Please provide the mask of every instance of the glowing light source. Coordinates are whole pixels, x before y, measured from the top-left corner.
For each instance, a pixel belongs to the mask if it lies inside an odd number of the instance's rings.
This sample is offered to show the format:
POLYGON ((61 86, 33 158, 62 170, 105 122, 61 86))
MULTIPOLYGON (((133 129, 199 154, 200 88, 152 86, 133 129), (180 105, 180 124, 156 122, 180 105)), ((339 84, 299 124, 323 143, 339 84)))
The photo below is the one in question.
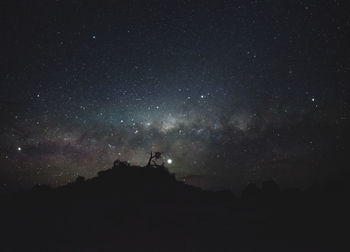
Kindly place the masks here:
POLYGON ((173 160, 172 162, 172 159, 167 159, 167 163, 170 164, 172 164, 173 160))

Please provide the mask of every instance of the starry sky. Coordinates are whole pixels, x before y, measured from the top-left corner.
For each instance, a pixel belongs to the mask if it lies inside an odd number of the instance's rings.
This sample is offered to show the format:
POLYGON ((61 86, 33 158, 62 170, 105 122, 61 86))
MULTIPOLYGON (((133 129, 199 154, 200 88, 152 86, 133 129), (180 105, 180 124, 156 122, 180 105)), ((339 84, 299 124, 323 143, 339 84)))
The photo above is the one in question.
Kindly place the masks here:
POLYGON ((350 50, 348 43, 350 32, 350 10, 344 1, 275 1, 271 0, 179 1, 132 0, 128 1, 20 1, 6 0, 0 3, 0 191, 16 190, 30 187, 35 184, 63 185, 79 176, 92 177, 99 171, 110 167, 116 158, 138 165, 146 165, 150 151, 161 151, 165 160, 173 160, 167 166, 180 180, 209 189, 229 188, 235 190, 250 182, 274 179, 282 186, 305 186, 340 175, 346 166, 350 104, 349 86, 350 50))

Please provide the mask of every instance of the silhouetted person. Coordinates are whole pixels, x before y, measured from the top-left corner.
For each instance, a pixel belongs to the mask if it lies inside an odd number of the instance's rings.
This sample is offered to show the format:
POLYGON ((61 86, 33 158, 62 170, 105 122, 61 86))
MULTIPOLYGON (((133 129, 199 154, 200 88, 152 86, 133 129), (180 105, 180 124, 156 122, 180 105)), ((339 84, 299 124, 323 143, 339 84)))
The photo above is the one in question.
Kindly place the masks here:
POLYGON ((113 164, 113 168, 118 168, 116 167, 120 166, 121 163, 123 163, 118 159, 114 161, 113 164))
POLYGON ((125 161, 121 161, 118 159, 116 160, 115 160, 113 164, 113 168, 118 168, 130 166, 130 165, 129 163, 125 161))

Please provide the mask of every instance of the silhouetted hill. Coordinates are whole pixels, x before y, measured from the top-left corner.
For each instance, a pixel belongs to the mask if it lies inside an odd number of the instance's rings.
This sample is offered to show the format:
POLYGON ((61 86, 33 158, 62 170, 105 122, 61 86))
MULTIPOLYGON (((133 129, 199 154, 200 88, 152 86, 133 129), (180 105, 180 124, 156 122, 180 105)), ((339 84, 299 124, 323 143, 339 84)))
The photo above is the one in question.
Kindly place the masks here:
POLYGON ((235 199, 234 195, 229 191, 223 191, 215 192, 205 191, 197 187, 192 186, 176 180, 175 175, 170 173, 164 166, 132 166, 125 162, 120 162, 111 169, 100 171, 96 177, 87 180, 83 177, 78 177, 75 182, 56 188, 52 188, 46 185, 37 185, 30 191, 24 194, 20 193, 16 197, 34 200, 46 200, 59 199, 60 201, 81 200, 126 200, 129 204, 136 203, 148 203, 195 204, 230 203, 235 199))
POLYGON ((341 230, 347 227, 348 207, 348 194, 345 186, 340 184, 331 184, 326 187, 315 187, 303 192, 293 189, 282 192, 274 181, 265 181, 261 187, 252 184, 247 186, 238 200, 230 191, 211 192, 176 181, 174 174, 169 173, 165 166, 134 166, 118 161, 112 169, 99 172, 97 177, 87 180, 79 176, 75 182, 56 188, 45 186, 36 186, 29 192, 11 194, 1 198, 1 210, 2 250, 89 251, 263 251, 346 251, 346 233, 341 230))

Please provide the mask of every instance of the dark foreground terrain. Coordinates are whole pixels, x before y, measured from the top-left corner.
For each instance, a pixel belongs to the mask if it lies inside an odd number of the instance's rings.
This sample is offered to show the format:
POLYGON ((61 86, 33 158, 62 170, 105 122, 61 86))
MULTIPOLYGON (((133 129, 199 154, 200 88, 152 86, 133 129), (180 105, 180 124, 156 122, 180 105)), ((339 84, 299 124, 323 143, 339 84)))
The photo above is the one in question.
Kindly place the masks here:
POLYGON ((320 187, 314 187, 306 191, 289 190, 281 192, 273 181, 265 182, 260 189, 250 184, 238 199, 229 191, 214 192, 204 191, 177 181, 164 167, 147 166, 143 167, 130 166, 118 161, 112 169, 100 172, 97 177, 87 180, 80 177, 73 183, 55 189, 45 186, 37 186, 28 192, 12 194, 1 197, 0 223, 1 235, 0 251, 168 251, 348 251, 349 229, 347 218, 349 213, 347 188, 342 184, 338 183, 320 187))

